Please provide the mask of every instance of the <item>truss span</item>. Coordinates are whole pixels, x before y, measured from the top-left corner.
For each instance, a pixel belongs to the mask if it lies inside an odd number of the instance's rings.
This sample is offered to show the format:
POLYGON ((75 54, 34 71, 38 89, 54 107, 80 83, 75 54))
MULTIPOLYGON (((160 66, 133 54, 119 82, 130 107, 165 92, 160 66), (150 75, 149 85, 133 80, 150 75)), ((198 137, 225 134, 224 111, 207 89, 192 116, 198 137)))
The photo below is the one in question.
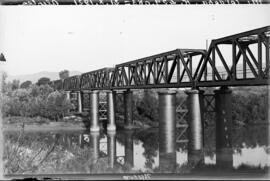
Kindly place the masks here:
POLYGON ((269 81, 269 57, 270 35, 270 26, 265 27, 233 35, 213 40, 210 45, 208 50, 196 49, 178 49, 132 61, 116 65, 114 68, 105 68, 70 77, 63 80, 58 80, 50 82, 51 86, 58 90, 74 91, 83 90, 100 90, 123 89, 169 88, 200 87, 225 86, 245 86, 268 85, 269 81))

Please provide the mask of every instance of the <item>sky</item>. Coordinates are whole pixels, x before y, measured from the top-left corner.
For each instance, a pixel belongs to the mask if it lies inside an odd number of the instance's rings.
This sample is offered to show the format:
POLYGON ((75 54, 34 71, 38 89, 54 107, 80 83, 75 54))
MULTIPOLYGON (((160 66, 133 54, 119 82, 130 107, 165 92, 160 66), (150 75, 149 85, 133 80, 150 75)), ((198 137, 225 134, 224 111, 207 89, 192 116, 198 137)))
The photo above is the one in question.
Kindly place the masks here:
POLYGON ((112 67, 117 64, 180 48, 206 49, 206 40, 210 41, 214 39, 270 25, 270 5, 263 5, 192 5, 160 6, 156 5, 148 6, 132 6, 128 5, 122 6, 0 6, 0 52, 4 53, 7 62, 1 62, 1 68, 10 75, 30 74, 42 71, 49 71, 58 72, 65 69, 86 72, 106 67, 112 67))

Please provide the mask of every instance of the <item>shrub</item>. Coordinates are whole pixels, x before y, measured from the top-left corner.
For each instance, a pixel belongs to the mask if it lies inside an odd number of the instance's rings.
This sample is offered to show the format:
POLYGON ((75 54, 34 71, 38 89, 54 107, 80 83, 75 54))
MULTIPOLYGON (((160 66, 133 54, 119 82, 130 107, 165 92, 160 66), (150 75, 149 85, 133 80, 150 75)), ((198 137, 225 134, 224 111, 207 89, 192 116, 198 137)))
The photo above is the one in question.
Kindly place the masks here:
POLYGON ((50 119, 57 120, 62 118, 67 113, 70 108, 72 108, 72 104, 66 98, 64 92, 53 91, 53 90, 50 86, 46 85, 36 86, 38 85, 32 85, 26 89, 17 89, 13 91, 4 93, 1 97, 2 101, 2 113, 4 117, 9 116, 35 117, 39 116, 50 119))

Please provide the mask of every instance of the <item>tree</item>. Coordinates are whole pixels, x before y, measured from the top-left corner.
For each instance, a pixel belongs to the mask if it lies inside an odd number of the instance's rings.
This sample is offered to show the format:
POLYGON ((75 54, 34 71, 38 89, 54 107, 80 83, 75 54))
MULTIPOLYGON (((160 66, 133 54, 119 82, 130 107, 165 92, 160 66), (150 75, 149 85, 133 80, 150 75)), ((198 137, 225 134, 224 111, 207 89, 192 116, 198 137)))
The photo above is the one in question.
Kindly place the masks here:
POLYGON ((69 71, 67 70, 62 70, 64 71, 60 71, 59 74, 60 79, 64 79, 68 77, 69 77, 69 71))
POLYGON ((13 90, 18 89, 20 84, 20 81, 16 79, 14 79, 11 84, 12 91, 13 90))
POLYGON ((39 79, 37 83, 38 86, 43 85, 45 85, 49 83, 50 81, 50 79, 46 77, 43 77, 39 79))
POLYGON ((29 87, 32 83, 31 81, 27 81, 23 82, 20 86, 20 88, 24 88, 25 89, 29 87))
POLYGON ((2 92, 5 92, 6 90, 6 83, 7 73, 6 72, 2 72, 2 76, 1 87, 2 92))

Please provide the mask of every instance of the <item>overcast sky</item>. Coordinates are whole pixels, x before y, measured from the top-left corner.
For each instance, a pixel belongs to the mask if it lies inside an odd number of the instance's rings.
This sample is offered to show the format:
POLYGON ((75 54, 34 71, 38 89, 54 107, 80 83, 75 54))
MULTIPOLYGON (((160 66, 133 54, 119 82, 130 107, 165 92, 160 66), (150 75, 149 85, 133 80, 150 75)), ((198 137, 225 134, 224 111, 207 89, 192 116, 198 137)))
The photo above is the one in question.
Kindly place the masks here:
POLYGON ((0 6, 0 52, 3 52, 8 62, 2 62, 0 67, 11 75, 16 75, 34 73, 42 71, 60 71, 64 69, 81 71, 85 72, 106 67, 110 67, 116 64, 171 50, 178 48, 206 48, 206 39, 210 40, 236 33, 270 25, 270 5, 218 5, 198 6, 194 5, 190 6, 179 5, 173 6, 131 6, 128 5, 124 6, 30 6, 0 6))

